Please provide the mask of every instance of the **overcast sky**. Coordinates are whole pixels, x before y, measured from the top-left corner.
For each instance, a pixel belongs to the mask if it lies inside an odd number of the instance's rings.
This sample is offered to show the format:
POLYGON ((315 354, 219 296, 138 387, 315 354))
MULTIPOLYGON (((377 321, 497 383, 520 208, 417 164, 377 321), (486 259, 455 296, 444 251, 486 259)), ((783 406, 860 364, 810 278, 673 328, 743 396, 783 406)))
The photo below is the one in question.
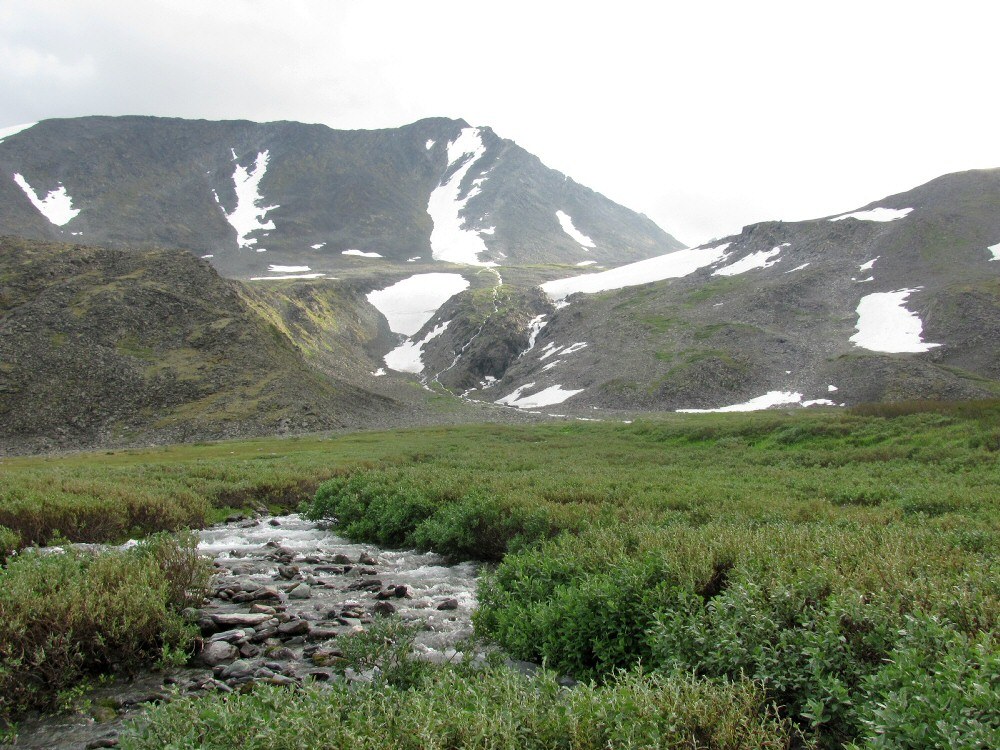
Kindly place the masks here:
POLYGON ((630 2, 363 0, 0 0, 0 127, 54 117, 141 114, 217 119, 296 120, 344 128, 395 127, 430 115, 462 118, 474 125, 488 125, 580 182, 646 215, 684 242, 693 244, 737 231, 747 223, 771 219, 796 220, 843 212, 952 171, 1000 166, 1000 13, 993 2, 851 2, 630 2))

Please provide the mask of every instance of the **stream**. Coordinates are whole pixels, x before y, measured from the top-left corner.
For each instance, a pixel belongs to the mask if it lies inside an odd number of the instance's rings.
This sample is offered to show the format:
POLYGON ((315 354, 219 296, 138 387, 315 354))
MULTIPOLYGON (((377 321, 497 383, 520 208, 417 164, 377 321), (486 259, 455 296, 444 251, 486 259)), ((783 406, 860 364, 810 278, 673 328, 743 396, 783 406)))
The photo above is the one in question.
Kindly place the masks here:
POLYGON ((235 520, 200 531, 199 552, 214 559, 215 572, 205 604, 188 614, 198 621, 204 640, 202 652, 187 667, 150 671, 92 689, 79 704, 85 707, 69 713, 27 716, 19 724, 17 741, 0 747, 64 750, 115 747, 122 723, 141 714, 143 705, 168 699, 174 691, 186 696, 204 691, 232 692, 250 683, 293 685, 312 680, 372 681, 373 674, 333 670, 340 655, 336 638, 363 631, 380 617, 394 615, 418 627, 413 649, 418 658, 439 662, 456 658, 455 644, 471 636, 478 564, 470 562, 451 565, 440 555, 356 544, 338 536, 320 524, 292 515, 235 520))

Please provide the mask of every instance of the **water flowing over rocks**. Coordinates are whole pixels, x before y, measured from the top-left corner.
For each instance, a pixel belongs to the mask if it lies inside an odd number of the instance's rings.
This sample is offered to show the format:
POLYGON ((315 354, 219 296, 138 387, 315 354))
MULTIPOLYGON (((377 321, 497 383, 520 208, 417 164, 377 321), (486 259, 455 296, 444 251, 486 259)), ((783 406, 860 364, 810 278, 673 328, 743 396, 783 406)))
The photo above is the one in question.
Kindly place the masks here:
POLYGON ((30 718, 21 723, 15 748, 63 750, 115 746, 121 722, 136 715, 144 703, 169 700, 172 690, 186 695, 211 690, 230 692, 258 683, 294 685, 309 681, 353 680, 370 681, 372 676, 335 668, 342 657, 337 639, 363 631, 379 618, 394 615, 419 628, 413 647, 418 658, 439 662, 455 658, 455 645, 472 634, 471 615, 475 602, 477 563, 450 565, 440 555, 404 550, 386 550, 345 540, 321 525, 295 515, 271 518, 235 519, 200 532, 199 551, 214 559, 215 573, 204 605, 186 610, 184 615, 197 624, 203 637, 199 654, 184 668, 149 672, 96 689, 89 696, 89 712, 30 718))

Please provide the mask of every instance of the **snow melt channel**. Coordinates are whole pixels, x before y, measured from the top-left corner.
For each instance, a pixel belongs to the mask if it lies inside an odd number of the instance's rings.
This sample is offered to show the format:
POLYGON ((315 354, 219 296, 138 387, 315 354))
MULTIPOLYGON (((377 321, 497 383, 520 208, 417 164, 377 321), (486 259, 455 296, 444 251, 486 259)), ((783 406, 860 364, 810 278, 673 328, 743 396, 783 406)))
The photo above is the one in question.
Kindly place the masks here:
POLYGON ((415 275, 402 280, 384 289, 372 291, 367 295, 367 299, 387 320, 390 330, 408 336, 416 334, 434 315, 447 300, 470 286, 470 282, 458 273, 428 273, 415 275))
POLYGON ((480 255, 488 250, 481 236, 486 230, 464 229, 465 219, 462 215, 469 200, 480 193, 483 178, 477 179, 466 193, 462 196, 462 183, 468 173, 484 157, 486 149, 478 128, 464 128, 456 139, 447 145, 448 164, 445 173, 458 166, 430 195, 427 210, 433 224, 430 240, 433 259, 471 265, 491 266, 496 264, 478 260, 480 255))
POLYGON ((914 289, 903 289, 892 292, 876 293, 862 297, 857 307, 858 321, 856 326, 857 331, 849 340, 859 347, 873 351, 891 353, 912 353, 925 352, 942 344, 926 343, 921 340, 922 322, 917 314, 907 310, 904 304, 908 296, 918 290, 914 289))
POLYGON ((73 219, 80 213, 80 209, 72 209, 72 198, 67 194, 66 188, 60 182, 55 190, 50 191, 44 198, 40 198, 21 174, 15 173, 12 178, 20 187, 38 211, 55 226, 63 226, 73 219))
POLYGON ((540 286, 553 302, 561 302, 573 293, 594 293, 641 285, 667 279, 686 276, 701 268, 721 260, 730 242, 714 247, 702 247, 678 251, 599 272, 550 281, 540 286))
POLYGON ((261 206, 263 199, 259 192, 259 185, 266 171, 269 160, 269 151, 258 152, 253 168, 249 170, 240 165, 236 166, 233 176, 234 186, 238 202, 232 213, 225 214, 227 220, 237 233, 238 248, 249 248, 257 243, 257 239, 247 237, 253 232, 261 230, 275 230, 275 223, 270 220, 265 222, 266 214, 279 205, 261 206))

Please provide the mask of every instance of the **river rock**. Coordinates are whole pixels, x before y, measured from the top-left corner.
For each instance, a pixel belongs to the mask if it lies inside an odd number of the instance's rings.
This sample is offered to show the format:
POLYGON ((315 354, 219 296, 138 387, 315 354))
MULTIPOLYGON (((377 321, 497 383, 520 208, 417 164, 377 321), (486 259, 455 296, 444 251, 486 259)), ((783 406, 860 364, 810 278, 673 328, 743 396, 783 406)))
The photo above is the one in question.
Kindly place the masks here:
POLYGON ((280 600, 280 594, 277 588, 273 586, 264 586, 254 590, 252 596, 254 601, 280 600))
POLYGON ((223 631, 216 633, 209 638, 209 642, 224 641, 224 642, 233 643, 247 637, 253 634, 252 628, 249 633, 243 629, 230 629, 232 630, 223 631))
POLYGON ((202 662, 209 666, 213 667, 236 658, 238 654, 236 647, 229 643, 222 641, 207 643, 201 654, 201 658, 202 662))
POLYGON ((372 555, 368 552, 362 552, 358 559, 358 563, 362 565, 370 566, 377 565, 377 559, 372 555))
POLYGON ((221 628, 255 628, 265 623, 271 619, 271 615, 266 613, 219 613, 211 615, 212 621, 221 628))
POLYGON ((373 614, 382 617, 388 617, 396 613, 396 607, 388 601, 378 601, 373 608, 373 614))
POLYGON ((226 666, 221 672, 222 679, 229 680, 237 680, 249 677, 253 675, 258 665, 243 659, 239 659, 226 666))
POLYGON ((455 598, 446 598, 437 605, 436 610, 442 611, 457 610, 459 607, 459 601, 455 598))
POLYGON ((288 638, 300 635, 304 635, 310 631, 310 623, 304 619, 300 619, 283 623, 279 625, 277 631, 280 638, 288 638))
POLYGON ((297 585, 289 590, 286 594, 292 599, 304 599, 311 598, 312 594, 312 591, 309 585, 303 583, 297 585))

